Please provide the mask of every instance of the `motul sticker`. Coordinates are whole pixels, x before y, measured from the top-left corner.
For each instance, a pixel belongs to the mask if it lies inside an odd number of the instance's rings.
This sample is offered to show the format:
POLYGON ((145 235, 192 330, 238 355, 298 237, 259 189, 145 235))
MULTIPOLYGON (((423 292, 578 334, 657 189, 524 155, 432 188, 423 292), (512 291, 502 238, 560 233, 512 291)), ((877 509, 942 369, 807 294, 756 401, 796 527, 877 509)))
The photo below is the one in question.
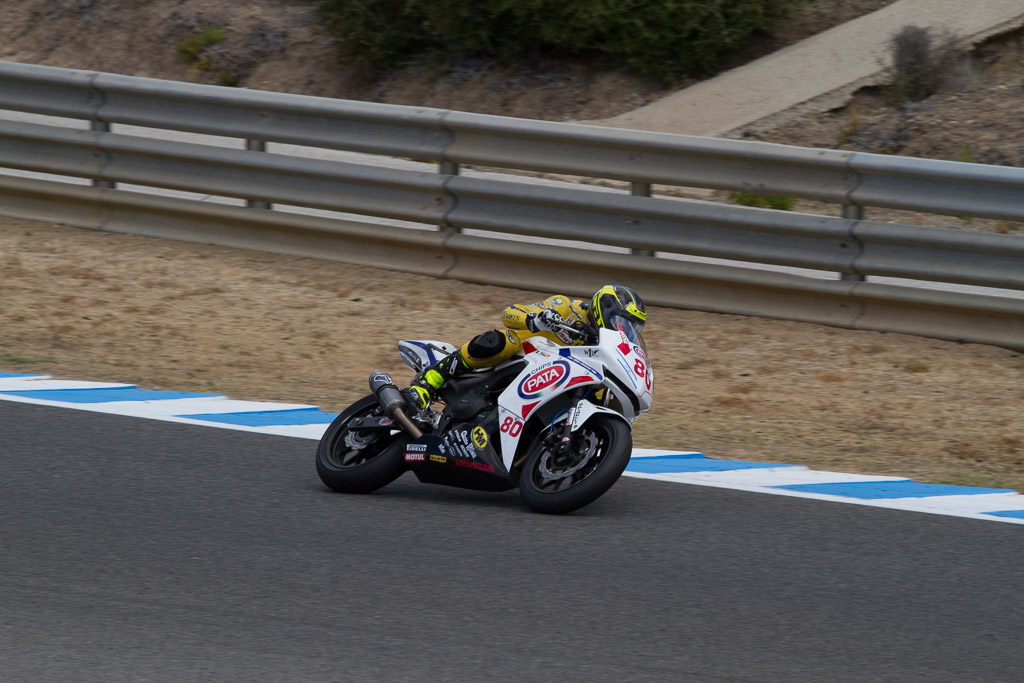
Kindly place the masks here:
POLYGON ((539 398, 545 390, 556 388, 562 384, 570 375, 569 363, 562 360, 557 360, 536 370, 530 375, 522 380, 518 387, 518 393, 520 397, 527 400, 539 398))
POLYGON ((406 452, 404 455, 404 459, 406 462, 421 461, 425 461, 425 454, 421 452, 406 452))

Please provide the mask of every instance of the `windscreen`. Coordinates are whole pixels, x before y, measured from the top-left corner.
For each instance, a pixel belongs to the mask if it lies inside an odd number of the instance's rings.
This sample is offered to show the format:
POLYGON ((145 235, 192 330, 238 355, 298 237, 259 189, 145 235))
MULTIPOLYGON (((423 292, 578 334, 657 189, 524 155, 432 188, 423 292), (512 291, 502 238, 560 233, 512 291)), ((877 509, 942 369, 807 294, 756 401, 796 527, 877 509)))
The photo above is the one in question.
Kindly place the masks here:
POLYGON ((618 330, 624 334, 630 341, 639 345, 646 351, 645 345, 641 335, 644 323, 629 319, 619 314, 613 314, 608 321, 608 327, 614 330, 618 330))

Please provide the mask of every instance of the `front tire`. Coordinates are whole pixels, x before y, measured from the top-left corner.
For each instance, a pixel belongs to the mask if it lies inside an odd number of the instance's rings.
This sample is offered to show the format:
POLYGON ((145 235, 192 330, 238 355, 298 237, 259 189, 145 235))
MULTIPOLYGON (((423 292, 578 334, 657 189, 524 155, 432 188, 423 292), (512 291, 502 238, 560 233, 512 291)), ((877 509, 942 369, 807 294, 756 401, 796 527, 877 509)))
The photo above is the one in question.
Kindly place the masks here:
MULTIPOLYGON (((549 514, 564 514, 584 507, 603 495, 619 478, 627 465, 631 456, 632 442, 629 428, 624 421, 607 414, 598 414, 591 417, 573 436, 573 448, 570 453, 558 455, 555 448, 557 441, 550 428, 543 431, 533 440, 532 451, 525 462, 519 481, 521 498, 528 507, 537 512, 549 514)), ((561 431, 561 424, 554 428, 561 431)))
POLYGON ((402 454, 409 437, 402 431, 364 430, 351 430, 350 424, 354 418, 381 414, 381 409, 374 396, 370 395, 354 403, 337 417, 328 428, 319 442, 316 455, 316 470, 322 482, 335 491, 346 493, 369 493, 390 483, 404 472, 405 466, 402 454))

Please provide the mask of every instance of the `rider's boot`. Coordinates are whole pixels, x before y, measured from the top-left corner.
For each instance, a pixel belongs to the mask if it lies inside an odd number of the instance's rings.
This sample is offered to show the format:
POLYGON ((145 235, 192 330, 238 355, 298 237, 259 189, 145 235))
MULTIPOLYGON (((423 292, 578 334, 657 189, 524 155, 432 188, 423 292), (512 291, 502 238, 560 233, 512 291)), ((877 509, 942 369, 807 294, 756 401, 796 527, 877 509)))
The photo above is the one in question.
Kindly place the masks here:
POLYGON ((456 350, 436 363, 426 368, 414 377, 409 388, 402 392, 412 407, 422 411, 428 408, 433 399, 436 392, 450 379, 469 372, 470 368, 462 356, 461 350, 456 350))

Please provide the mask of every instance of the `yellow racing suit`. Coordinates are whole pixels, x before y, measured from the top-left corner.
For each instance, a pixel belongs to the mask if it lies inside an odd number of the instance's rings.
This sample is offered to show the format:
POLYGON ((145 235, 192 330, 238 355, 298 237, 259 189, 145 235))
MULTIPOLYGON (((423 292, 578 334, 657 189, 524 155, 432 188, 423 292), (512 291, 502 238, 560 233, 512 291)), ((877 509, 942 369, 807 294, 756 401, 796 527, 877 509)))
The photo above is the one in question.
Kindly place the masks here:
POLYGON ((513 304, 505 309, 501 317, 506 329, 494 329, 476 336, 455 352, 425 369, 415 377, 409 390, 411 395, 420 408, 425 408, 429 404, 434 392, 452 377, 477 369, 495 366, 520 352, 523 340, 533 336, 542 336, 560 345, 577 345, 585 343, 584 339, 575 338, 563 332, 554 332, 546 330, 530 331, 527 325, 531 317, 541 313, 546 309, 553 310, 560 315, 566 325, 577 323, 587 324, 587 309, 590 303, 560 295, 554 295, 532 305, 513 304))

